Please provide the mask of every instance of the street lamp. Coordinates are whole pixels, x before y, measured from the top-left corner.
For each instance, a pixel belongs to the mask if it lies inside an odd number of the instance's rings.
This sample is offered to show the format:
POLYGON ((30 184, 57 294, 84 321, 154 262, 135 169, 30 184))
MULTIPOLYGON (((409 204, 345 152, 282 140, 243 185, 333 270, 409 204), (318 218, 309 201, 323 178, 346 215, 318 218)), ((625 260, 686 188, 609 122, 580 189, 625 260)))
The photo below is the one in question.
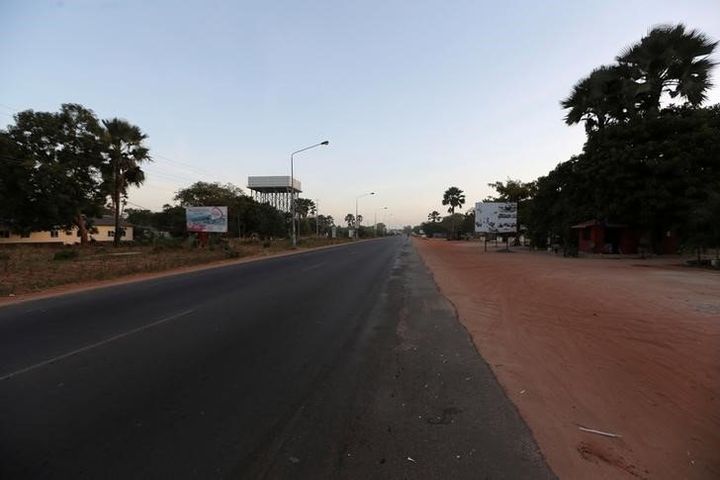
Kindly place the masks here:
POLYGON ((369 192, 364 194, 363 194, 356 197, 355 219, 356 223, 355 236, 356 240, 359 239, 359 231, 358 212, 358 203, 359 199, 364 197, 367 196, 373 195, 376 193, 374 192, 369 192))
POLYGON ((296 223, 295 201, 294 182, 294 155, 307 150, 321 146, 326 146, 330 144, 328 140, 312 145, 298 150, 291 153, 290 157, 291 165, 291 176, 290 180, 291 196, 291 208, 292 230, 292 245, 294 248, 297 244, 296 223))
MULTIPOLYGON (((374 214, 374 226, 375 236, 377 236, 377 213, 378 209, 376 207, 374 214)), ((379 209, 384 211, 388 210, 388 207, 386 206, 381 208, 379 209)))

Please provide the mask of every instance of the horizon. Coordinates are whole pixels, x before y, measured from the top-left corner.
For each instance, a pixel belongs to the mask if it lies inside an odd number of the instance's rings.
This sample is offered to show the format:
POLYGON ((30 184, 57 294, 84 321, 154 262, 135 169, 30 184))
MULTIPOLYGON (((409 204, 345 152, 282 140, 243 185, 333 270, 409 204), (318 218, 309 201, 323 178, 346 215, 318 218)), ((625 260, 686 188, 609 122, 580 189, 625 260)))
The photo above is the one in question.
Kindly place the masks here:
MULTIPOLYGON (((129 206, 157 210, 171 201, 175 191, 197 181, 234 183, 248 195, 247 177, 257 175, 289 175, 289 153, 327 139, 331 144, 296 156, 295 175, 305 189, 301 196, 319 201, 319 214, 332 216, 340 226, 346 213, 354 211, 354 197, 370 190, 377 194, 360 202, 360 212, 368 220, 388 206, 387 224, 392 227, 421 224, 432 210, 447 214, 440 201, 446 188, 456 185, 466 193, 465 212, 493 192, 486 184, 509 178, 532 181, 581 151, 586 136, 582 125, 566 126, 560 103, 576 82, 597 67, 611 62, 624 47, 639 40, 654 24, 683 23, 720 41, 720 17, 713 1, 608 3, 601 5, 564 5, 560 2, 489 7, 469 2, 429 2, 407 8, 400 3, 341 5, 321 0, 302 5, 176 5, 170 2, 121 4, 68 1, 37 5, 11 1, 0 7, 0 23, 8 39, 0 48, 6 71, 0 81, 0 122, 10 124, 14 111, 57 111, 62 103, 81 103, 102 118, 122 117, 142 128, 154 162, 146 166, 147 183, 130 193, 129 206)), ((715 85, 704 105, 720 103, 720 90, 715 85)))

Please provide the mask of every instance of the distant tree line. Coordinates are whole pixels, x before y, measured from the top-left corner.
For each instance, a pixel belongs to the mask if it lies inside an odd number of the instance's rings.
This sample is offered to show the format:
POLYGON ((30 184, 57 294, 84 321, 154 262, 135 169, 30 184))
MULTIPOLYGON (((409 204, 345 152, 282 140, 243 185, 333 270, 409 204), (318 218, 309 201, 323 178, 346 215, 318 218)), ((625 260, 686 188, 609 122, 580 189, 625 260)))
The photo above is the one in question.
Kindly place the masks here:
MULTIPOLYGON (((257 236, 261 238, 278 238, 287 236, 290 223, 290 214, 279 210, 267 203, 260 203, 244 193, 242 189, 230 183, 208 182, 198 181, 190 186, 179 190, 174 197, 174 204, 165 204, 161 212, 155 212, 145 209, 126 209, 128 219, 142 235, 151 236, 166 232, 174 237, 186 236, 185 225, 185 206, 228 206, 228 236, 235 237, 257 236)), ((316 215, 316 206, 312 200, 299 198, 296 202, 301 236, 318 233, 327 236, 334 223, 331 216, 316 215)))

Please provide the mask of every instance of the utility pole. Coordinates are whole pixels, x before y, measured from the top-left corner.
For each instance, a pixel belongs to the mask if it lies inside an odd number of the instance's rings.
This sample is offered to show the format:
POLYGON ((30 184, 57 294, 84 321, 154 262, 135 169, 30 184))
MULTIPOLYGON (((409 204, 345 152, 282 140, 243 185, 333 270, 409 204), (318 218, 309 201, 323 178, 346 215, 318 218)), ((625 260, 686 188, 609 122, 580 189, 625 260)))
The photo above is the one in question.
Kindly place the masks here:
POLYGON ((292 225, 292 245, 294 248, 297 244, 296 222, 295 199, 294 172, 294 155, 316 147, 330 145, 328 140, 303 148, 291 153, 290 157, 291 169, 290 187, 291 193, 291 204, 290 208, 292 225))

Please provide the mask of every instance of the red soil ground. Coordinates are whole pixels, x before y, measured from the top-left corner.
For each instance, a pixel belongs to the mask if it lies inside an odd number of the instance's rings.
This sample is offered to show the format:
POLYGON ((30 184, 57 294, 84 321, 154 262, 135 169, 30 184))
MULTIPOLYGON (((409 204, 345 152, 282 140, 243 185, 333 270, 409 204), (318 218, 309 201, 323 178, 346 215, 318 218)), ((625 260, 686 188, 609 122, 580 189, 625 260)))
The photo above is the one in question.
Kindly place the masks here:
POLYGON ((483 251, 479 243, 415 240, 415 244, 443 292, 453 303, 478 348, 532 430, 552 469, 563 479, 720 479, 720 273, 680 267, 680 260, 598 259, 570 259, 543 253, 483 251), (580 426, 621 435, 614 438, 581 431, 580 426))

